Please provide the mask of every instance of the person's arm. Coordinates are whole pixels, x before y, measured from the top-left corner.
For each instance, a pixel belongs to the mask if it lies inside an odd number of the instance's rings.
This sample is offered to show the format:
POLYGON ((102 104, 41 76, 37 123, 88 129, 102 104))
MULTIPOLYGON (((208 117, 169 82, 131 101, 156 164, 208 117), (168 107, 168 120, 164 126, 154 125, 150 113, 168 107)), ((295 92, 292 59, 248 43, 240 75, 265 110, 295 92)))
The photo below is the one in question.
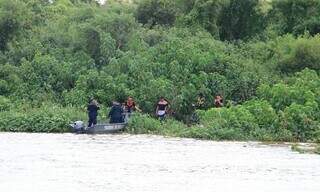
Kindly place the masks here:
POLYGON ((156 116, 158 113, 158 106, 157 104, 156 111, 156 116))
POLYGON ((170 105, 168 101, 167 104, 165 107, 165 112, 167 113, 170 107, 170 105))
POLYGON ((135 108, 138 112, 142 112, 142 110, 137 106, 135 106, 135 108))
POLYGON ((111 117, 113 113, 114 107, 111 107, 111 109, 108 115, 108 117, 111 117))

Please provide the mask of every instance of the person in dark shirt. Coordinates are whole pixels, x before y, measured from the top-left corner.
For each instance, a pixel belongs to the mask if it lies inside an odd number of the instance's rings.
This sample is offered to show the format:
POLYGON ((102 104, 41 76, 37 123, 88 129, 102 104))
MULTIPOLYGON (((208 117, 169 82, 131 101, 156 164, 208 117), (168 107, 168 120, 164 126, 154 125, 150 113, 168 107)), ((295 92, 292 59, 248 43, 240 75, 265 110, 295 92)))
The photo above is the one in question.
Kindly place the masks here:
POLYGON ((108 116, 110 119, 110 123, 124 123, 124 111, 121 105, 117 102, 113 102, 113 104, 110 111, 108 116))
POLYGON ((165 119, 168 109, 169 104, 168 101, 165 100, 164 97, 160 97, 160 99, 157 104, 156 110, 156 114, 157 116, 160 120, 161 121, 165 119))
POLYGON ((91 99, 87 107, 88 115, 89 119, 88 123, 88 127, 91 127, 96 125, 97 123, 98 110, 100 109, 99 106, 98 102, 94 99, 91 99))

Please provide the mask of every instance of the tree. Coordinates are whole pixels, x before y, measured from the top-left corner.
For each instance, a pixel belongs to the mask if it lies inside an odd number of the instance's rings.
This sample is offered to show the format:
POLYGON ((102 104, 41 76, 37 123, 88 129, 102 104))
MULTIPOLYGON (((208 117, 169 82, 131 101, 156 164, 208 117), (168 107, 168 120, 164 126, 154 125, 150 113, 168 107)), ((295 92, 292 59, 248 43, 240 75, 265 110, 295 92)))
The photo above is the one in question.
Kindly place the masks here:
POLYGON ((293 33, 297 35, 302 34, 306 31, 310 31, 312 35, 316 34, 320 32, 320 24, 319 20, 320 16, 320 0, 277 0, 272 2, 272 9, 269 14, 269 16, 274 24, 275 30, 280 34, 293 33))
POLYGON ((166 0, 146 0, 142 2, 138 5, 138 6, 136 14, 137 21, 143 24, 147 24, 152 27, 156 25, 168 25, 170 26, 174 24, 176 17, 176 11, 173 6, 173 2, 166 0))
POLYGON ((259 0, 231 0, 230 3, 223 7, 221 14, 219 18, 220 34, 220 38, 223 40, 231 40, 246 39, 252 37, 260 32, 264 31, 265 26, 263 22, 264 18, 261 12, 260 13, 258 8, 259 0))
POLYGON ((93 28, 89 28, 85 31, 86 47, 87 51, 90 56, 95 60, 96 64, 99 64, 99 59, 101 55, 100 45, 101 45, 100 37, 100 33, 95 29, 93 28))
POLYGON ((20 2, 8 0, 0 0, 0 51, 4 51, 7 47, 7 43, 14 38, 22 27, 24 22, 26 19, 27 14, 26 14, 25 5, 23 2, 20 2), (26 15, 22 16, 24 12, 26 15))
POLYGON ((218 19, 221 13, 223 6, 228 2, 224 0, 196 0, 193 5, 193 7, 189 13, 185 16, 185 25, 199 25, 201 26, 214 36, 214 37, 219 38, 219 32, 218 19))

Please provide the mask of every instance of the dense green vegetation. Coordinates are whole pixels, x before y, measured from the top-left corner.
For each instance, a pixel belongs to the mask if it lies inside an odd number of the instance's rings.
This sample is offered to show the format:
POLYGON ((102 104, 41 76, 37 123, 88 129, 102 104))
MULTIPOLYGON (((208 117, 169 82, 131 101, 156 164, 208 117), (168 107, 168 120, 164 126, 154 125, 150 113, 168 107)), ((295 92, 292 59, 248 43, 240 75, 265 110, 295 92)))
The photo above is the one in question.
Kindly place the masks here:
MULTIPOLYGON (((56 0, 52 2, 45 0, 0 0, 0 131, 31 131, 62 132, 67 131, 66 125, 71 121, 77 119, 86 119, 85 106, 90 97, 95 97, 106 108, 112 100, 122 101, 129 95, 133 96, 145 114, 134 117, 129 126, 129 131, 136 133, 150 133, 209 139, 300 141, 320 141, 320 34, 320 0, 166 0, 137 0, 130 3, 118 0, 109 0, 106 5, 100 5, 93 0, 56 0), (163 124, 152 118, 157 100, 162 95, 170 101, 174 116, 163 124), (199 125, 185 125, 194 109, 191 105, 199 93, 203 93, 206 98, 206 110, 198 111, 201 121, 199 125), (224 95, 226 107, 218 109, 213 108, 213 97, 218 94, 224 95)), ((107 110, 102 110, 100 114, 105 114, 107 110)))
POLYGON ((319 107, 320 89, 320 78, 315 71, 306 69, 292 77, 287 79, 287 83, 281 82, 271 86, 263 83, 258 89, 256 98, 245 102, 239 105, 222 108, 213 108, 206 111, 198 111, 202 124, 189 127, 181 123, 170 120, 163 125, 156 120, 147 116, 140 116, 134 117, 129 126, 129 131, 136 133, 149 133, 206 139, 241 140, 283 141, 305 141, 320 142, 320 112, 319 107))

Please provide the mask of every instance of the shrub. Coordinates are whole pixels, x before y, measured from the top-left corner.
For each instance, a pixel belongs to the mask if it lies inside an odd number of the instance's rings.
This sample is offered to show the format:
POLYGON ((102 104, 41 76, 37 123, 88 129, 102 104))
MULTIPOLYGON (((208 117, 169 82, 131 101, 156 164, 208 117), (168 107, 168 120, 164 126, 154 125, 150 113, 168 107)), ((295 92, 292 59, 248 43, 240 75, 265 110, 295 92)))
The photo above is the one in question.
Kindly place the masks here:
POLYGON ((255 121, 259 126, 259 128, 275 131, 278 127, 277 120, 278 117, 276 112, 271 105, 267 101, 263 100, 252 100, 247 102, 246 102, 243 107, 245 107, 250 113, 254 115, 255 121))
POLYGON ((129 133, 142 134, 159 134, 169 136, 187 136, 186 131, 187 128, 186 125, 178 121, 168 118, 163 122, 161 122, 158 120, 149 116, 149 115, 138 114, 134 114, 134 115, 130 120, 127 129, 129 133))
POLYGON ((199 113, 200 118, 205 127, 208 127, 212 134, 217 136, 218 138, 222 139, 235 140, 239 140, 250 139, 250 135, 252 131, 259 127, 255 120, 255 116, 251 114, 249 110, 242 106, 235 106, 237 107, 223 108, 214 108, 209 110, 205 112, 203 111, 199 113))
POLYGON ((0 112, 7 111, 9 111, 11 106, 11 101, 7 98, 3 96, 0 96, 0 112))
POLYGON ((311 37, 307 36, 295 38, 290 35, 281 37, 276 40, 273 46, 274 54, 274 58, 276 61, 276 69, 279 69, 283 73, 288 74, 298 72, 306 68, 312 69, 318 71, 320 70, 320 36, 318 35, 311 37))
POLYGON ((288 79, 287 83, 279 83, 273 86, 263 85, 258 88, 258 97, 265 100, 263 105, 255 106, 256 102, 248 102, 246 107, 257 117, 261 116, 262 117, 257 119, 260 127, 269 128, 275 128, 275 137, 277 140, 316 141, 318 140, 320 131, 319 130, 320 116, 319 103, 320 83, 320 79, 316 72, 308 69, 306 69, 298 73, 295 76, 288 79), (252 109, 252 107, 261 110, 265 109, 266 111, 262 113, 252 109), (268 111, 266 109, 272 110, 268 111))
POLYGON ((74 122, 72 121, 84 119, 86 113, 78 109, 74 108, 62 108, 57 106, 51 105, 45 105, 40 108, 31 108, 27 107, 26 111, 23 111, 21 106, 20 111, 13 110, 2 112, 0 112, 0 131, 26 132, 69 132, 69 123, 74 122))
POLYGON ((161 129, 161 122, 147 115, 135 115, 130 119, 127 129, 130 133, 141 134, 155 133, 159 130, 161 129))
POLYGON ((320 79, 316 72, 311 70, 306 69, 301 72, 296 74, 296 76, 289 78, 287 84, 283 83, 279 83, 272 86, 266 85, 261 85, 258 89, 257 93, 259 98, 266 100, 270 103, 275 110, 282 110, 287 107, 294 103, 304 105, 308 102, 312 102, 319 103, 319 99, 318 99, 320 91, 319 87, 320 83, 320 79))
POLYGON ((286 129, 290 130, 293 134, 294 138, 298 141, 314 141, 318 139, 319 137, 320 126, 320 122, 317 120, 315 114, 318 113, 318 107, 316 103, 309 103, 306 105, 299 105, 294 103, 285 109, 281 117, 281 125, 286 129))
POLYGON ((199 111, 199 115, 202 123, 206 129, 205 131, 211 136, 205 138, 212 138, 238 140, 248 139, 268 141, 318 141, 320 134, 319 109, 318 104, 315 100, 300 102, 303 104, 298 104, 293 101, 286 103, 289 105, 283 105, 283 113, 280 109, 275 110, 269 102, 265 100, 252 100, 236 107, 211 109, 207 111, 199 111))

